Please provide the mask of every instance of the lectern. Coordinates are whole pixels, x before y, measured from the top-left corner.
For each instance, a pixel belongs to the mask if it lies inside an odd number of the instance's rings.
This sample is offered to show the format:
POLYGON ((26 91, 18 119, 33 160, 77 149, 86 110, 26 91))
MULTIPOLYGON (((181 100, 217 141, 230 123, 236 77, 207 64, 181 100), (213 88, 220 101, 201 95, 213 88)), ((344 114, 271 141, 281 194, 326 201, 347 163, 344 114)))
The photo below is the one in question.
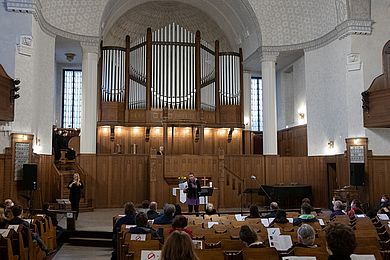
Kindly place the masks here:
POLYGON ((201 189, 200 193, 199 191, 198 193, 200 201, 200 204, 202 204, 205 206, 205 210, 208 202, 208 197, 211 196, 212 196, 214 189, 213 187, 206 186, 202 186, 201 189))

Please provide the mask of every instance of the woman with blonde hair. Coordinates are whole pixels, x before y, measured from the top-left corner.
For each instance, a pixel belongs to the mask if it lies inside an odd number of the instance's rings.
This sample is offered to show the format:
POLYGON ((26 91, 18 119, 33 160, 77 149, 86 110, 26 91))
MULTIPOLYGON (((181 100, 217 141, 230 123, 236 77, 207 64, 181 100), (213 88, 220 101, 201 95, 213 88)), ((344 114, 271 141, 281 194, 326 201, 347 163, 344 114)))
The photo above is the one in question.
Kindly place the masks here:
POLYGON ((180 231, 174 231, 168 238, 165 242, 162 251, 160 260, 200 260, 195 253, 193 243, 190 237, 186 232, 180 231))

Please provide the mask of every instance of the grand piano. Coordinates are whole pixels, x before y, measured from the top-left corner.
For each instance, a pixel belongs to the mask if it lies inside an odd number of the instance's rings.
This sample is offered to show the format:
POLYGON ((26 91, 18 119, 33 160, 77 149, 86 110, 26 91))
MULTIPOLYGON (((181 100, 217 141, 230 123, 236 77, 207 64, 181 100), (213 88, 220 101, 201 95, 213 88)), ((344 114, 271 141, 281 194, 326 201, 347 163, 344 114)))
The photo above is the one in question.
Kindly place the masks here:
POLYGON ((312 199, 312 189, 310 185, 294 184, 285 185, 281 184, 279 185, 261 185, 259 191, 259 195, 266 197, 266 203, 270 203, 272 201, 276 201, 279 205, 280 208, 300 208, 303 198, 307 198, 312 199))

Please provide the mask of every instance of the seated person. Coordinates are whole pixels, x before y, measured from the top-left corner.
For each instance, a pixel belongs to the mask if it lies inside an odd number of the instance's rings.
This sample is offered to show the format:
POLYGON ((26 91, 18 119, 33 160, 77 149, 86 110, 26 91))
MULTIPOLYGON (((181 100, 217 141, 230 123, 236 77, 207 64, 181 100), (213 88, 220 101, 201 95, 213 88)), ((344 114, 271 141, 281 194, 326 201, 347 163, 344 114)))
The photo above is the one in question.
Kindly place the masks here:
POLYGON ((125 216, 122 217, 117 220, 113 228, 113 242, 116 246, 116 241, 117 235, 120 229, 123 224, 128 225, 135 225, 135 218, 136 212, 134 206, 135 205, 131 202, 127 202, 124 206, 124 210, 125 216))
POLYGON ((64 231, 62 227, 58 225, 57 214, 49 210, 50 206, 50 204, 46 202, 46 203, 43 204, 43 212, 46 216, 50 217, 51 220, 54 227, 56 227, 56 233, 57 239, 62 235, 64 231))
POLYGON ((164 206, 164 210, 163 214, 154 219, 154 224, 158 224, 162 225, 167 224, 172 224, 173 219, 175 211, 175 206, 172 204, 167 204, 164 206))
POLYGON ((174 231, 168 238, 165 242, 161 252, 160 260, 177 260, 181 259, 190 260, 199 260, 199 256, 198 258, 195 251, 194 245, 190 237, 187 233, 178 231, 174 231))
POLYGON ((150 234, 153 236, 151 237, 157 238, 158 236, 157 231, 149 227, 148 226, 148 219, 145 213, 143 212, 138 212, 135 218, 136 227, 132 227, 129 229, 129 233, 136 234, 150 234))
MULTIPOLYGON (((21 206, 17 205, 14 205, 11 209, 14 217, 7 223, 10 225, 22 225, 27 228, 30 228, 30 226, 28 222, 22 219, 23 210, 21 206)), ((54 251, 48 249, 47 245, 44 242, 38 234, 34 232, 31 233, 33 241, 36 242, 41 249, 41 250, 45 251, 46 255, 49 255, 53 253, 54 251)))
POLYGON ((315 239, 315 230, 310 225, 306 224, 302 224, 297 230, 298 244, 296 244, 296 246, 303 247, 314 248, 318 247, 315 243, 314 245, 315 239))
POLYGON ((144 200, 143 202, 142 200, 141 206, 139 209, 138 207, 136 211, 138 212, 142 212, 146 213, 149 209, 150 202, 148 200, 144 200))
POLYGON ((192 230, 187 227, 188 223, 188 219, 184 216, 183 215, 179 215, 174 217, 172 224, 172 228, 169 229, 168 233, 170 234, 174 231, 183 231, 190 235, 191 239, 193 237, 192 230))
POLYGON ((293 225, 297 226, 303 223, 317 222, 319 220, 310 212, 312 212, 312 208, 310 204, 306 203, 303 203, 301 206, 301 214, 298 218, 294 218, 293 221, 293 225))
POLYGON ((149 208, 149 209, 146 213, 149 220, 154 219, 159 216, 159 213, 157 211, 157 202, 154 202, 154 201, 150 203, 149 208))
POLYGON ((256 232, 249 226, 248 225, 244 225, 242 226, 241 226, 239 234, 240 240, 242 240, 246 246, 247 247, 255 248, 262 247, 264 246, 262 242, 259 239, 256 232))
POLYGON ((333 223, 328 225, 325 229, 325 236, 326 240, 327 250, 330 255, 328 259, 351 259, 350 256, 354 251, 357 245, 356 238, 354 233, 350 226, 340 223, 333 223))
POLYGON ((381 214, 386 214, 390 213, 390 204, 389 199, 390 199, 388 195, 387 194, 383 194, 385 195, 382 195, 378 208, 378 214, 383 213, 381 214))
POLYGON ((14 202, 10 199, 6 199, 4 202, 4 207, 5 205, 4 211, 4 215, 6 220, 11 220, 13 217, 11 208, 14 206, 14 202))
POLYGON ((176 204, 174 205, 175 207, 175 211, 174 216, 181 215, 182 215, 182 210, 180 204, 176 204))
POLYGON ((245 218, 260 218, 259 210, 257 206, 258 205, 251 205, 249 209, 250 211, 250 215, 245 218))
POLYGON ((212 215, 217 214, 217 212, 212 203, 209 203, 206 205, 205 212, 207 215, 212 215))
POLYGON ((279 208, 278 203, 276 202, 271 202, 269 207, 271 211, 270 213, 263 217, 268 218, 274 218, 276 216, 276 212, 279 208))
POLYGON ((335 216, 340 215, 345 215, 344 209, 345 207, 343 203, 339 200, 336 200, 333 205, 333 211, 330 216, 330 219, 333 219, 335 216))
POLYGON ((270 223, 270 226, 274 224, 285 224, 290 222, 288 221, 286 212, 283 210, 277 210, 276 213, 274 220, 270 223))
POLYGON ((354 218, 356 214, 364 214, 364 210, 361 208, 361 204, 359 200, 355 199, 351 201, 351 207, 350 211, 347 212, 349 213, 347 213, 350 218, 354 218))

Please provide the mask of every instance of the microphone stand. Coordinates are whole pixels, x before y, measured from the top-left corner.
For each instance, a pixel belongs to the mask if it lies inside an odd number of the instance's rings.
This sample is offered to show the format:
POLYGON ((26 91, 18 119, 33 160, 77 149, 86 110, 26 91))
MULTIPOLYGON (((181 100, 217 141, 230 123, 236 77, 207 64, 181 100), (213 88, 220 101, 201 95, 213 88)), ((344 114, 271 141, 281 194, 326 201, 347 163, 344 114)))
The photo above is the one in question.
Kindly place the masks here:
POLYGON ((260 188, 262 191, 266 196, 269 200, 271 202, 272 202, 272 198, 271 197, 266 191, 263 187, 264 186, 260 185, 260 188))

